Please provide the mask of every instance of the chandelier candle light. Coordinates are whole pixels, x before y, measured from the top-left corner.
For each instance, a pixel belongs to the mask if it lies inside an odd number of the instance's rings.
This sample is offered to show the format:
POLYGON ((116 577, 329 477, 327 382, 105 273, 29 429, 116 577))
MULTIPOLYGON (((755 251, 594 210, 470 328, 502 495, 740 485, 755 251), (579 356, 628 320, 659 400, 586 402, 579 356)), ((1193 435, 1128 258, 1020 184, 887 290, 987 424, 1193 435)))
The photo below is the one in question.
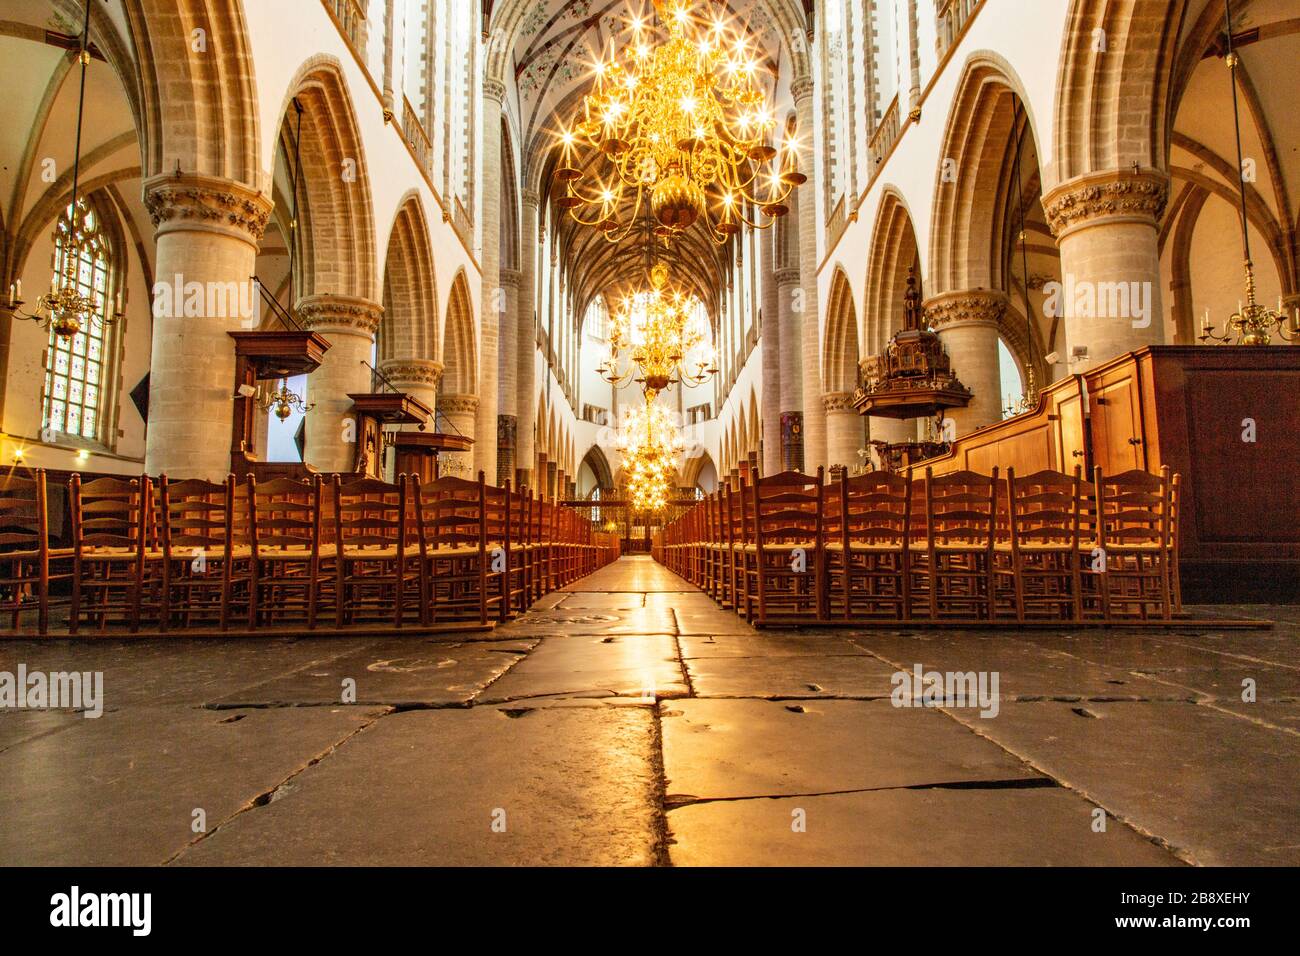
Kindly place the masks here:
POLYGON ((93 272, 93 257, 87 252, 97 240, 96 230, 87 224, 87 210, 79 204, 79 169, 85 99, 87 69, 90 61, 89 38, 91 3, 85 3, 85 15, 78 53, 81 68, 70 211, 71 226, 66 235, 56 236, 56 248, 60 249, 58 268, 50 291, 39 296, 34 312, 22 312, 21 281, 17 279, 10 285, 8 307, 14 318, 36 322, 43 328, 50 328, 60 338, 73 338, 93 320, 107 325, 122 317, 122 296, 118 293, 112 314, 107 314, 95 294, 85 295, 78 290, 79 282, 93 272))
POLYGON ((563 160, 555 175, 565 190, 556 203, 581 224, 599 228, 611 242, 627 236, 647 201, 661 238, 671 238, 703 219, 714 242, 723 244, 745 224, 762 229, 790 211, 786 199, 807 178, 795 168, 795 143, 791 138, 774 147, 768 139, 776 123, 762 86, 760 62, 744 32, 728 25, 720 10, 710 19, 696 15, 693 0, 653 0, 657 19, 667 28, 667 41, 653 44, 657 28, 639 16, 630 19, 627 62, 619 62, 613 54, 593 65, 594 87, 571 126, 559 133, 563 160))
POLYGON ((659 512, 668 505, 674 476, 677 472, 676 459, 685 451, 685 446, 666 409, 647 398, 645 405, 629 413, 618 442, 627 479, 628 495, 633 510, 639 512, 659 512))

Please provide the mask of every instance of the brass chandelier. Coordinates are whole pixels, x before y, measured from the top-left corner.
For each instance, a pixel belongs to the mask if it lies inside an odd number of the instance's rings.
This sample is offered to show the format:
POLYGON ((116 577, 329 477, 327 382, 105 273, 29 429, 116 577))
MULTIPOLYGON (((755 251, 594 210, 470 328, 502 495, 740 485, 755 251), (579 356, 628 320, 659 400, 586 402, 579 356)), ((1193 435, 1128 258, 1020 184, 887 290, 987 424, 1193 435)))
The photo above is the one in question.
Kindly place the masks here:
POLYGON ((91 323, 110 324, 121 318, 121 293, 117 295, 116 306, 110 315, 94 295, 85 295, 77 288, 84 278, 93 289, 93 249, 99 241, 98 230, 87 223, 87 210, 79 201, 79 167, 84 113, 87 69, 91 58, 89 50, 90 3, 86 3, 78 56, 81 66, 70 211, 70 227, 64 235, 56 235, 56 246, 60 253, 51 289, 37 298, 34 311, 24 313, 20 281, 15 280, 10 288, 8 307, 14 318, 35 322, 42 328, 52 329, 55 335, 65 339, 71 339, 91 323))
POLYGON ((694 388, 708 380, 718 371, 714 349, 701 350, 706 334, 692 314, 693 298, 680 291, 668 289, 668 267, 660 261, 649 269, 650 288, 625 297, 618 312, 612 317, 608 357, 596 368, 604 381, 620 387, 634 379, 642 384, 648 401, 676 382, 694 388))
POLYGON ((1275 332, 1285 342, 1300 341, 1300 327, 1294 322, 1285 321, 1281 300, 1277 311, 1257 302, 1254 269, 1250 249, 1240 116, 1236 73, 1241 60, 1232 45, 1233 27, 1231 0, 1225 0, 1226 38, 1226 59, 1231 79, 1234 123, 1238 161, 1238 188, 1240 208, 1239 213, 1243 245, 1246 301, 1227 320, 1223 334, 1216 333, 1207 309, 1198 338, 1204 345, 1210 342, 1251 346, 1268 346, 1275 332))
POLYGON ((676 461, 686 447, 667 410, 648 397, 643 406, 629 413, 618 441, 618 448, 622 456, 629 501, 635 512, 658 512, 668 505, 672 489, 672 482, 677 472, 676 461))
POLYGON ((559 133, 563 161, 555 176, 565 189, 557 201, 578 223, 600 229, 610 242, 625 238, 648 203, 659 237, 673 237, 703 218, 712 241, 722 245, 745 224, 762 229, 790 211, 786 200, 807 178, 795 168, 795 144, 791 138, 774 147, 768 139, 777 124, 761 85, 759 61, 745 33, 728 25, 719 12, 710 21, 693 13, 694 0, 654 0, 655 15, 667 27, 667 41, 652 45, 655 27, 637 16, 631 20, 626 62, 599 60, 593 68, 594 87, 570 126, 559 133), (597 168, 589 174, 581 167, 591 159, 597 168))

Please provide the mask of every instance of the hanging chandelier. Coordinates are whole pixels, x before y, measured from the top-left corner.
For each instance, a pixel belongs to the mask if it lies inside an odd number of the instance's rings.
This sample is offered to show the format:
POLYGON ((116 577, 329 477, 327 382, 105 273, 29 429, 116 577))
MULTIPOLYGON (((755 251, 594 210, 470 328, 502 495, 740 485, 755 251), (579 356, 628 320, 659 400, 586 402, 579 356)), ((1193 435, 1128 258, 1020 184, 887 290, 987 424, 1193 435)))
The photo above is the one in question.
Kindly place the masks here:
POLYGON ((88 221, 89 211, 79 201, 79 171, 87 72, 91 57, 89 50, 90 3, 86 3, 78 56, 81 65, 71 198, 69 209, 69 226, 64 233, 56 223, 56 245, 59 255, 50 291, 38 296, 33 312, 24 312, 21 294, 21 281, 16 279, 10 286, 8 307, 15 319, 36 322, 41 328, 50 329, 60 338, 71 339, 93 322, 104 325, 113 323, 122 317, 120 291, 111 315, 96 294, 86 295, 79 291, 79 283, 95 289, 94 270, 95 250, 100 240, 98 225, 88 221))
POLYGON ((676 461, 685 449, 685 445, 666 408, 647 399, 645 405, 629 413, 618 441, 618 448, 622 456, 629 501, 633 510, 639 512, 657 512, 668 506, 677 469, 676 461))
POLYGON ((707 331, 692 310, 696 300, 681 291, 668 289, 668 267, 659 261, 649 271, 650 288, 625 297, 617 313, 612 317, 608 356, 596 369, 603 379, 619 388, 634 379, 642 384, 648 401, 676 382, 695 388, 718 372, 715 349, 702 347, 707 331))
POLYGON ((1240 63, 1239 55, 1233 48, 1233 24, 1231 0, 1225 0, 1226 38, 1226 59, 1231 79, 1234 124, 1238 161, 1238 182, 1239 214, 1243 245, 1246 301, 1227 320, 1223 334, 1217 334, 1206 310, 1198 340, 1205 344, 1210 342, 1251 346, 1268 346, 1275 332, 1285 342, 1300 341, 1300 322, 1285 320, 1281 299, 1277 311, 1257 302, 1254 271, 1249 238, 1240 115, 1237 84, 1237 70, 1240 63))
POLYGON ((656 26, 634 16, 624 62, 611 55, 593 66, 594 88, 569 127, 561 131, 562 163, 555 175, 565 190, 556 203, 581 224, 599 228, 611 242, 626 236, 647 204, 656 222, 659 237, 672 237, 703 219, 713 241, 722 245, 745 224, 762 229, 790 211, 787 201, 792 190, 807 180, 795 167, 795 143, 788 137, 777 148, 769 141, 776 122, 761 85, 759 61, 745 32, 728 25, 719 11, 710 21, 693 13, 694 0, 654 0, 655 17, 667 28, 667 41, 654 44, 656 26))

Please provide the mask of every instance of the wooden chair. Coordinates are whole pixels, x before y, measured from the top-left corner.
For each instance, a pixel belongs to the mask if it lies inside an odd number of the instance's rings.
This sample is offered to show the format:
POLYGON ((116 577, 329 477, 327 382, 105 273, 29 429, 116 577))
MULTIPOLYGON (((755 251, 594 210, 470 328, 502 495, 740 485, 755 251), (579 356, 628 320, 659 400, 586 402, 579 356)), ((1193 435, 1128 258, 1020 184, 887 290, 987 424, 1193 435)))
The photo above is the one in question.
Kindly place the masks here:
POLYGON ((172 482, 164 474, 158 479, 160 574, 159 625, 165 632, 174 624, 186 629, 209 623, 228 630, 232 604, 238 592, 246 603, 251 549, 245 544, 235 546, 235 481, 232 474, 221 484, 194 479, 172 482))
POLYGON ((508 602, 505 610, 508 617, 526 612, 531 604, 530 575, 533 552, 531 541, 529 516, 530 492, 522 488, 512 493, 507 483, 507 491, 509 495, 509 522, 507 531, 508 547, 508 569, 506 587, 508 602))
POLYGON ((508 480, 504 487, 485 485, 484 517, 486 542, 486 586, 491 599, 496 605, 498 620, 503 623, 509 618, 513 601, 510 589, 511 546, 511 486, 508 480))
POLYGON ((419 566, 414 554, 408 551, 412 537, 409 533, 407 507, 408 481, 404 474, 393 484, 367 477, 343 479, 335 473, 331 480, 334 533, 335 624, 339 628, 363 621, 384 621, 399 629, 407 619, 408 595, 417 599, 414 609, 418 607, 419 566))
MULTIPOLYGON (((928 594, 928 616, 930 620, 992 620, 995 606, 994 575, 994 549, 997 514, 998 469, 994 468, 991 476, 962 471, 937 476, 927 467, 925 482, 925 514, 926 546, 923 555, 913 555, 911 565, 914 571, 919 570, 928 594)), ((918 575, 913 573, 912 580, 915 585, 918 575)))
POLYGON ((18 630, 23 614, 30 610, 37 612, 37 634, 44 635, 48 633, 52 582, 71 579, 71 549, 52 550, 49 546, 48 500, 45 470, 37 468, 30 478, 21 477, 11 471, 0 480, 0 612, 9 617, 11 629, 18 630))
POLYGON ((743 612, 748 621, 760 627, 776 622, 807 623, 819 621, 823 602, 824 559, 822 534, 824 473, 820 467, 815 477, 796 472, 784 472, 751 482, 743 520, 750 540, 737 546, 743 612))
MULTIPOLYGON (((126 624, 132 633, 139 630, 142 593, 146 583, 146 550, 151 533, 152 495, 148 476, 138 479, 98 478, 83 484, 80 475, 74 474, 70 480, 73 546, 73 582, 69 629, 71 634, 77 634, 83 621, 101 632, 111 623, 126 624)), ((151 559, 149 573, 157 569, 151 559)))
POLYGON ((1099 573, 1102 615, 1107 622, 1153 618, 1170 619, 1173 613, 1171 556, 1175 545, 1173 522, 1173 485, 1166 465, 1158 475, 1139 470, 1106 477, 1098 467, 1094 473, 1094 490, 1098 532, 1098 547, 1103 560, 1099 573))
POLYGON ((485 518, 486 488, 482 472, 476 482, 453 476, 446 476, 418 487, 420 523, 420 585, 429 624, 453 621, 476 621, 484 626, 488 621, 489 607, 494 605, 488 594, 488 550, 485 518))
POLYGON ((1047 469, 1021 478, 1009 467, 1005 481, 1006 509, 1009 530, 1008 541, 997 543, 997 593, 1011 595, 1011 610, 1017 622, 1040 621, 1080 622, 1083 618, 1081 555, 1083 502, 1087 500, 1087 488, 1082 481, 1082 469, 1077 466, 1071 476, 1047 469))
MULTIPOLYGON (((250 548, 249 627, 304 624, 309 631, 316 627, 320 597, 322 549, 321 540, 322 500, 321 480, 317 477, 310 481, 279 478, 260 483, 250 474, 246 477, 247 513, 247 536, 250 548)), ((324 551, 332 559, 334 545, 324 551)))
POLYGON ((910 578, 907 572, 910 529, 911 483, 907 478, 886 472, 874 472, 850 478, 845 471, 839 481, 828 487, 824 536, 826 550, 828 617, 844 620, 909 620, 911 616, 910 578), (829 494, 831 486, 837 488, 834 496, 829 494))

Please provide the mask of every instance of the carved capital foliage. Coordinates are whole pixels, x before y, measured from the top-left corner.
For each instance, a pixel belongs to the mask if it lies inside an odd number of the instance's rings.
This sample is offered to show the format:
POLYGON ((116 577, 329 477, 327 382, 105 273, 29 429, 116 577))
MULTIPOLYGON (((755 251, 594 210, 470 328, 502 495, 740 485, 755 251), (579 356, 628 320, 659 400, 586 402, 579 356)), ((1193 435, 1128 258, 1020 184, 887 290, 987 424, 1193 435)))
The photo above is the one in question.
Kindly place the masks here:
POLYGON ((1066 182, 1052 190, 1043 198, 1043 205, 1052 233, 1058 237, 1075 227, 1109 219, 1136 219, 1157 223, 1162 215, 1168 199, 1169 181, 1165 174, 1152 170, 1114 170, 1101 173, 1088 174, 1066 182))
POLYGON ((477 412, 479 405, 479 400, 477 396, 461 394, 440 395, 437 402, 438 408, 443 414, 473 414, 477 412))
POLYGON ((998 326, 1007 307, 1007 300, 1004 293, 988 290, 974 290, 965 292, 955 292, 936 297, 926 302, 924 307, 926 320, 930 327, 937 331, 961 325, 980 324, 998 326))
POLYGON ((504 83, 494 78, 488 77, 484 82, 483 87, 484 97, 500 103, 503 101, 506 93, 506 87, 504 83))
POLYGON ((377 330, 383 315, 382 306, 364 299, 340 295, 325 294, 305 297, 297 304, 297 314, 306 329, 325 332, 350 332, 372 336, 377 330))
POLYGON ((823 394, 822 399, 823 405, 827 413, 847 411, 853 411, 853 393, 849 392, 836 392, 832 393, 823 394))
POLYGON ((519 287, 521 275, 519 269, 501 268, 499 271, 499 283, 504 287, 517 288, 519 287))
POLYGON ((803 98, 812 96, 815 84, 812 76, 802 76, 794 79, 791 84, 791 94, 792 98, 796 103, 803 98))
POLYGON ((436 387, 441 379, 444 367, 443 363, 431 360, 415 359, 393 359, 381 363, 381 372, 396 386, 436 387))
POLYGON ((231 180, 195 175, 173 175, 152 176, 144 185, 144 201, 153 225, 159 233, 198 228, 225 233, 260 244, 269 220, 273 204, 269 197, 246 186, 231 180))
POLYGON ((800 280, 800 273, 798 268, 781 268, 774 270, 773 276, 778 284, 797 284, 800 280))

